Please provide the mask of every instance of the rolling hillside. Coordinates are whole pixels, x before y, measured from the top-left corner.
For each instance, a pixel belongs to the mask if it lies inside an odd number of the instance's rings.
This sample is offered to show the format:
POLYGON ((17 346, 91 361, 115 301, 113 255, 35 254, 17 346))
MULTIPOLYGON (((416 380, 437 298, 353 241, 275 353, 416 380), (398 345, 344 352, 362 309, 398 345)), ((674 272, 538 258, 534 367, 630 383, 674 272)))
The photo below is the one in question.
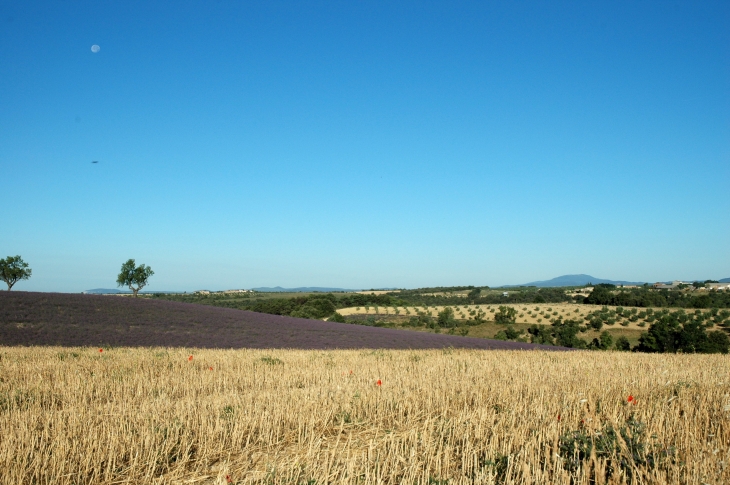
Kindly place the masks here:
POLYGON ((77 294, 14 292, 0 292, 0 345, 121 346, 152 346, 210 348, 352 349, 359 348, 420 349, 448 347, 482 349, 558 349, 529 344, 361 326, 265 314, 239 310, 177 302, 77 294))

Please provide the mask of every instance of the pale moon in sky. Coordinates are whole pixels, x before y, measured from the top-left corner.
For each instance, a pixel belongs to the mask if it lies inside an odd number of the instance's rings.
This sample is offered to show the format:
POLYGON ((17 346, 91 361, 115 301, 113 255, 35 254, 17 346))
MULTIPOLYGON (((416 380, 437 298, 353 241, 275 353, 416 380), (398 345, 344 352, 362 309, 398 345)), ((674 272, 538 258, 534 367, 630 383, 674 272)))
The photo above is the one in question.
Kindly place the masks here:
POLYGON ((100 46, 95 44, 91 46, 91 51, 94 53, 98 53, 100 50, 100 46))

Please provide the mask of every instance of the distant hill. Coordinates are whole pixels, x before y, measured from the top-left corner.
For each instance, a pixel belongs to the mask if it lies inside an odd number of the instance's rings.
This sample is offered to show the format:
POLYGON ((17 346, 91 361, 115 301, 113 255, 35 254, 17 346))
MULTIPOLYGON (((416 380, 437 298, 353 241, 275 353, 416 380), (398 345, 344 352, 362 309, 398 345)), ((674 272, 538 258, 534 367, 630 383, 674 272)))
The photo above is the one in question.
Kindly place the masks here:
POLYGON ((721 283, 730 283, 730 278, 722 278, 724 279, 717 280, 721 283))
POLYGON ((290 293, 305 292, 347 292, 358 291, 358 290, 338 288, 320 287, 307 287, 285 288, 278 286, 276 287, 265 287, 253 288, 254 291, 263 292, 286 292, 290 293))
POLYGON ((554 278, 550 280, 532 282, 521 285, 505 285, 505 287, 527 286, 548 287, 584 286, 590 283, 595 284, 601 283, 619 285, 640 285, 644 282, 639 282, 617 281, 598 278, 589 275, 581 274, 576 275, 565 275, 554 278))

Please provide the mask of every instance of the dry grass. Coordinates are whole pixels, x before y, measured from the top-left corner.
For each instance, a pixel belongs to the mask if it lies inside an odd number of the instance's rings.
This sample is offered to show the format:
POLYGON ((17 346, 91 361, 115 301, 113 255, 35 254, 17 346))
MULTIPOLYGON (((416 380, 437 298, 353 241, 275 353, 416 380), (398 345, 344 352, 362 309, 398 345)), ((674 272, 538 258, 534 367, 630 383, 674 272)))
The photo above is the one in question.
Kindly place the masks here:
POLYGON ((341 483, 364 484, 571 483, 620 483, 667 483, 730 483, 729 458, 730 379, 727 355, 656 355, 592 352, 551 353, 516 351, 335 351, 132 349, 6 348, 0 350, 0 481, 7 484, 227 483, 278 483, 307 484, 341 483), (560 438, 575 430, 589 442, 607 434, 607 425, 619 430, 628 422, 644 423, 646 432, 633 438, 646 449, 632 459, 627 442, 619 437, 610 454, 577 461, 560 449, 560 438), (635 405, 626 402, 629 395, 636 397, 635 405))

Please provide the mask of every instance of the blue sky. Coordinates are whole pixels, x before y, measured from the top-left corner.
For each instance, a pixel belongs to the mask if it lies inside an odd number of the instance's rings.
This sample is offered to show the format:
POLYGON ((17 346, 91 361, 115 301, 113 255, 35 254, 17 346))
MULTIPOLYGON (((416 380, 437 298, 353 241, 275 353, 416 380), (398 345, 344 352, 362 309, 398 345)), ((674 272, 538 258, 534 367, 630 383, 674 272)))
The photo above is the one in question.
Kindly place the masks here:
POLYGON ((130 257, 155 269, 149 290, 185 290, 272 286, 332 286, 349 288, 516 284, 579 272, 610 279, 656 280, 730 277, 730 2, 228 2, 0 2, 0 165, 5 193, 0 228, 0 256, 20 254, 33 268, 33 277, 14 288, 31 291, 74 291, 113 286, 121 264, 130 257))

